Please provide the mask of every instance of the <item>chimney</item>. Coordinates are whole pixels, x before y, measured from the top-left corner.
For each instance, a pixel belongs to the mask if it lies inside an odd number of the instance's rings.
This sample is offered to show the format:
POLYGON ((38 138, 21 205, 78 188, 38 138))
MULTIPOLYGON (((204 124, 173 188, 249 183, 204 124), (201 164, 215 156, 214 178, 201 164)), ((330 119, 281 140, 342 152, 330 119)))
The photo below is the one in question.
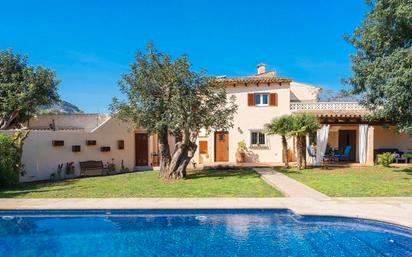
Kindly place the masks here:
POLYGON ((258 75, 263 74, 266 72, 266 64, 262 63, 260 63, 256 66, 257 68, 257 73, 258 75))

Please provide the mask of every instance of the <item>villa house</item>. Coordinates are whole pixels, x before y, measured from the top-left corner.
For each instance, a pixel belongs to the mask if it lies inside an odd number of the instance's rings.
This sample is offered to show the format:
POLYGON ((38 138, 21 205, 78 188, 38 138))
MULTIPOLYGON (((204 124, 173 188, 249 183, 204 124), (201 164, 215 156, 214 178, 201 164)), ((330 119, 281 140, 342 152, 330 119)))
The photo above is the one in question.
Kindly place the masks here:
MULTIPOLYGON (((276 117, 294 113, 312 113, 318 117, 322 126, 317 135, 318 148, 316 163, 322 158, 322 153, 328 144, 333 148, 352 146, 349 161, 370 165, 374 163, 375 150, 390 148, 405 152, 412 149, 412 137, 394 132, 390 129, 383 128, 383 125, 392 125, 382 121, 367 122, 363 119, 368 112, 355 102, 319 102, 320 87, 299 83, 288 78, 278 77, 275 71, 266 71, 264 64, 258 64, 257 74, 241 77, 219 77, 218 82, 225 86, 229 96, 235 95, 238 107, 238 111, 234 118, 234 127, 227 131, 201 132, 198 141, 198 150, 192 160, 199 164, 235 163, 238 142, 245 140, 248 149, 246 162, 255 163, 282 163, 282 151, 281 138, 276 135, 267 135, 264 131, 264 125, 276 117)), ((23 152, 23 162, 27 174, 21 178, 22 182, 49 179, 60 163, 73 162, 77 176, 80 172, 79 161, 97 160, 116 165, 116 169, 144 169, 159 165, 159 157, 158 140, 156 135, 150 135, 141 129, 135 129, 130 125, 104 114, 74 114, 72 115, 42 115, 31 119, 27 125, 32 130, 25 142, 23 152)), ((294 138, 289 138, 288 159, 293 160, 295 155, 294 138)), ((170 144, 174 144, 174 138, 170 136, 170 144)))
MULTIPOLYGON (((228 131, 216 131, 212 133, 201 135, 199 139, 199 153, 194 157, 198 162, 203 164, 214 163, 235 163, 238 142, 244 140, 248 148, 246 157, 248 162, 257 163, 282 163, 282 148, 280 136, 269 136, 264 133, 264 123, 269 123, 273 118, 292 113, 311 113, 317 116, 321 125, 317 138, 317 153, 314 162, 319 164, 327 144, 334 149, 342 149, 347 146, 351 146, 349 161, 364 164, 373 165, 376 158, 376 151, 387 149, 386 150, 403 152, 412 151, 412 137, 404 134, 395 133, 390 123, 383 121, 375 121, 369 122, 364 119, 368 112, 356 102, 319 102, 320 87, 295 82, 290 79, 277 76, 276 71, 265 71, 265 64, 258 64, 257 69, 257 74, 243 77, 220 77, 218 81, 225 86, 229 96, 235 95, 239 110, 234 120, 234 127, 228 131)), ((293 137, 289 141, 288 158, 293 161, 295 156, 295 143, 293 137)))
MULTIPOLYGON (((291 103, 311 103, 319 101, 320 88, 313 86, 295 82, 290 79, 277 76, 276 71, 266 71, 266 64, 257 64, 257 74, 241 77, 219 77, 218 82, 225 86, 228 96, 235 96, 238 107, 238 112, 235 116, 234 121, 234 127, 228 131, 217 131, 213 133, 201 135, 199 139, 199 156, 196 156, 199 163, 206 163, 225 162, 234 163, 235 161, 238 142, 244 140, 248 148, 248 152, 246 162, 282 163, 282 149, 281 138, 278 136, 267 136, 264 132, 264 125, 269 122, 274 118, 291 113, 291 103)), ((291 159, 293 155, 293 149, 290 150, 291 159)))

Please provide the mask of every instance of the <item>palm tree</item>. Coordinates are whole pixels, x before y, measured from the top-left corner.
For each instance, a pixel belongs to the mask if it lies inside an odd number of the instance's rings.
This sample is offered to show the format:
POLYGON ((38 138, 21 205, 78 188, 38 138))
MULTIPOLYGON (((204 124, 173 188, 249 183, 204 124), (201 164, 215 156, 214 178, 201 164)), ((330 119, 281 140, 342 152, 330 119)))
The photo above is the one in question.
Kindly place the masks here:
POLYGON ((291 115, 292 128, 288 134, 296 137, 297 147, 297 165, 298 169, 306 169, 306 135, 314 133, 319 129, 319 124, 316 117, 314 115, 306 114, 297 114, 295 115, 291 115))
POLYGON ((282 156, 285 167, 285 168, 289 168, 288 158, 287 151, 288 147, 287 142, 287 137, 290 132, 291 132, 292 128, 292 116, 290 115, 285 115, 278 118, 274 118, 271 122, 272 123, 265 124, 265 130, 267 134, 272 135, 279 135, 281 136, 282 144, 282 156))

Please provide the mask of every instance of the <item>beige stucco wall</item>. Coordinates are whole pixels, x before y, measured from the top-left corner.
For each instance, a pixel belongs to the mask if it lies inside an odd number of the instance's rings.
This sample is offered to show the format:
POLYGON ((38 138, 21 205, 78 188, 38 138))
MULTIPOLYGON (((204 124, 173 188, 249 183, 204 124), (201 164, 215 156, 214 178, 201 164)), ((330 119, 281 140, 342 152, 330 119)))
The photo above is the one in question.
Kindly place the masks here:
MULTIPOLYGON (((121 162, 123 159, 125 167, 134 170, 135 160, 135 133, 146 131, 135 129, 130 125, 115 119, 109 119, 92 132, 88 132, 83 130, 62 130, 58 131, 44 130, 32 130, 24 142, 22 163, 25 165, 26 175, 21 178, 21 182, 49 179, 51 174, 56 171, 57 167, 60 163, 75 162, 75 171, 77 175, 80 173, 79 161, 96 160, 102 161, 105 163, 114 161, 117 170, 121 168, 121 162), (64 140, 64 146, 56 147, 51 145, 53 140, 64 140), (81 152, 72 152, 72 145, 81 145, 81 152), (96 140, 96 146, 86 146, 86 140, 96 140), (111 147, 110 152, 101 152, 99 148, 103 146, 107 146, 111 147), (118 149, 118 140, 124 140, 124 150, 118 149)), ((149 166, 152 162, 152 158, 151 153, 156 152, 156 147, 153 143, 153 136, 150 136, 148 153, 149 157, 149 166)), ((11 134, 13 131, 1 132, 11 134)))
MULTIPOLYGON (((264 129, 264 124, 269 122, 274 118, 286 114, 290 114, 290 89, 288 83, 284 83, 281 85, 277 84, 269 85, 249 85, 246 87, 243 85, 231 86, 227 87, 228 97, 235 96, 238 107, 238 111, 234 118, 234 127, 229 130, 229 162, 236 162, 235 156, 238 142, 244 139, 247 144, 250 158, 247 161, 260 162, 282 162, 282 155, 281 140, 279 136, 266 136, 267 146, 260 149, 254 149, 250 147, 250 136, 251 131, 264 129), (264 107, 248 106, 247 101, 248 93, 278 93, 278 106, 270 106, 264 107)), ((214 162, 214 133, 212 132, 206 135, 202 134, 200 140, 208 140, 209 161, 214 162)), ((200 162, 198 150, 194 157, 196 162, 200 162)))
POLYGON ((59 115, 42 115, 34 117, 28 123, 30 128, 35 129, 48 129, 50 124, 54 121, 56 129, 63 128, 81 128, 87 131, 89 131, 95 128, 101 124, 109 118, 109 114, 63 114, 59 115))
POLYGON ((381 126, 373 126, 375 127, 374 134, 374 147, 375 149, 384 148, 396 148, 404 152, 412 151, 412 137, 405 134, 396 133, 393 127, 391 128, 385 128, 381 126))
POLYGON ((26 140, 23 152, 23 161, 27 175, 22 177, 22 181, 48 179, 51 173, 55 172, 58 164, 75 161, 76 175, 80 173, 79 161, 96 160, 101 160, 105 163, 111 161, 113 157, 117 168, 120 168, 121 159, 127 168, 132 169, 134 165, 134 160, 133 156, 134 150, 133 148, 134 144, 129 141, 133 138, 131 134, 120 133, 115 136, 100 134, 92 134, 84 132, 68 132, 36 131, 32 131, 30 135, 26 140), (65 145, 61 147, 55 147, 51 145, 52 140, 64 140, 65 145), (125 150, 117 150, 117 139, 125 140, 125 150), (85 140, 97 140, 97 146, 85 146, 85 140), (81 152, 72 152, 71 145, 81 145, 81 152), (100 152, 100 146, 111 146, 111 152, 100 152))
POLYGON ((290 83, 290 88, 291 92, 290 95, 290 100, 294 102, 317 102, 319 99, 320 89, 321 88, 310 85, 302 83, 294 82, 294 81, 290 83))
POLYGON ((338 148, 339 144, 339 134, 337 130, 330 130, 328 140, 329 145, 333 148, 338 148))

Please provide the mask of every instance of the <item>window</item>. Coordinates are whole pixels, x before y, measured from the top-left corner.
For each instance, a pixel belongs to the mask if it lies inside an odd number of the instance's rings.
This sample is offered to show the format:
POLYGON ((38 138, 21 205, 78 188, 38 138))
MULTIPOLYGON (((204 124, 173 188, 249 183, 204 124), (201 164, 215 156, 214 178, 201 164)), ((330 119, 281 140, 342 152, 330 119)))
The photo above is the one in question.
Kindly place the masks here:
POLYGON ((223 134, 219 134, 218 137, 219 142, 220 141, 224 141, 225 139, 225 135, 223 134))
POLYGON ((247 96, 247 105, 250 106, 255 106, 260 107, 265 106, 278 106, 278 97, 277 93, 248 93, 247 96))
POLYGON ((118 148, 119 150, 123 150, 124 148, 124 140, 118 140, 118 148))
POLYGON ((266 135, 262 132, 254 131, 256 132, 251 132, 251 145, 254 146, 262 145, 266 145, 266 135))
POLYGON ((80 152, 81 150, 81 146, 79 145, 73 145, 72 148, 72 152, 80 152))
POLYGON ((86 140, 86 145, 91 146, 97 145, 96 144, 96 140, 86 140))
POLYGON ((255 105, 258 106, 267 106, 269 105, 268 100, 269 97, 268 94, 255 94, 255 105))

